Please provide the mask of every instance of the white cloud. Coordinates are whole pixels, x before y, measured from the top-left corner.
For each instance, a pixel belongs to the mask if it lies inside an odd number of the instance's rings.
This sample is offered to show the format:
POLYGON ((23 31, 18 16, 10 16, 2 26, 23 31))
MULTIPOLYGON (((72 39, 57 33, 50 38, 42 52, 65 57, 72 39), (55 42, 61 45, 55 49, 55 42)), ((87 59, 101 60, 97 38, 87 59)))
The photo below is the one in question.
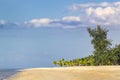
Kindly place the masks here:
POLYGON ((49 18, 43 18, 41 19, 34 19, 29 22, 34 23, 39 23, 45 25, 43 24, 47 24, 51 21, 50 20, 49 18))
POLYGON ((80 4, 74 4, 68 7, 68 9, 74 11, 79 10, 84 8, 95 7, 103 7, 114 6, 112 5, 116 6, 114 5, 118 6, 120 3, 120 2, 115 2, 111 3, 105 2, 101 2, 103 3, 92 3, 80 4))
POLYGON ((94 3, 78 4, 74 4, 70 6, 69 7, 70 13, 72 10, 72 15, 70 16, 65 16, 61 18, 52 19, 48 18, 42 18, 34 19, 27 21, 23 22, 25 23, 20 23, 16 24, 13 22, 12 24, 10 21, 10 23, 3 20, 0 20, 0 24, 2 24, 2 26, 6 24, 9 26, 8 24, 11 24, 13 27, 13 25, 19 27, 23 26, 26 27, 51 27, 68 28, 76 28, 86 26, 86 27, 93 25, 99 25, 97 24, 101 25, 110 26, 108 25, 113 26, 117 26, 119 25, 120 27, 120 2, 110 2, 112 3, 107 2, 104 2, 100 3, 94 3), (78 16, 75 16, 76 15, 78 16))
POLYGON ((48 18, 42 18, 40 19, 34 19, 27 22, 24 22, 31 25, 35 27, 44 26, 50 25, 48 24, 52 21, 48 18))
POLYGON ((87 8, 86 11, 87 15, 92 16, 94 15, 94 17, 97 17, 104 20, 105 19, 108 17, 110 17, 116 14, 117 10, 116 12, 116 8, 110 7, 100 8, 102 7, 93 8, 89 7, 91 8, 87 8))
POLYGON ((80 23, 80 17, 78 16, 66 16, 60 19, 53 19, 45 18, 35 19, 28 21, 27 21, 23 23, 29 27, 55 27, 68 28, 73 28, 77 27, 80 23))
POLYGON ((75 11, 85 8, 92 6, 95 6, 97 4, 91 3, 87 4, 74 4, 68 7, 69 10, 74 11, 75 11))
POLYGON ((68 22, 74 21, 79 22, 80 21, 80 17, 78 16, 65 16, 67 17, 63 17, 62 20, 68 22))
POLYGON ((103 8, 99 7, 95 8, 96 9, 89 7, 91 8, 87 8, 86 11, 88 15, 90 15, 94 14, 94 15, 102 17, 103 16, 107 16, 115 14, 116 10, 115 12, 115 8, 109 7, 103 8))
POLYGON ((81 18, 81 21, 85 20, 83 21, 85 22, 89 22, 89 24, 93 24, 108 25, 120 25, 120 21, 119 23, 120 19, 120 2, 113 2, 109 3, 107 2, 104 2, 100 3, 94 3, 80 4, 75 4, 69 7, 69 9, 78 13, 79 13, 80 17, 83 16, 85 16, 81 18), (84 14, 86 15, 83 15, 84 14))

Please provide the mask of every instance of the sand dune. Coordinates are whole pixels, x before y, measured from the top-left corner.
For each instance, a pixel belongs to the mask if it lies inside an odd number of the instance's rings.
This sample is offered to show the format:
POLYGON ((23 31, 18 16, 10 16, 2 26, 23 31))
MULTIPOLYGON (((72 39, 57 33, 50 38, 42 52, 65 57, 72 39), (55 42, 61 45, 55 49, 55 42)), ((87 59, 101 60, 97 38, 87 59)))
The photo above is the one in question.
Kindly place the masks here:
POLYGON ((120 80, 120 66, 98 66, 100 67, 96 66, 81 66, 79 67, 72 67, 56 68, 36 68, 26 69, 22 70, 15 75, 8 79, 11 80, 120 80))

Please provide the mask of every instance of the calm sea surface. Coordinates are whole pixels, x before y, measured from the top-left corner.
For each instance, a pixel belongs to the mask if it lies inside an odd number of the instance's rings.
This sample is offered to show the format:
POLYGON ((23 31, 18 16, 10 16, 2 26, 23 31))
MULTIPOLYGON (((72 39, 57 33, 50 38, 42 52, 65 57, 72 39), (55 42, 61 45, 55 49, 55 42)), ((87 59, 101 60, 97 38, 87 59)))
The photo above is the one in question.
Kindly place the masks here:
POLYGON ((0 80, 9 80, 7 78, 13 75, 17 72, 19 72, 17 70, 19 69, 0 69, 0 80))

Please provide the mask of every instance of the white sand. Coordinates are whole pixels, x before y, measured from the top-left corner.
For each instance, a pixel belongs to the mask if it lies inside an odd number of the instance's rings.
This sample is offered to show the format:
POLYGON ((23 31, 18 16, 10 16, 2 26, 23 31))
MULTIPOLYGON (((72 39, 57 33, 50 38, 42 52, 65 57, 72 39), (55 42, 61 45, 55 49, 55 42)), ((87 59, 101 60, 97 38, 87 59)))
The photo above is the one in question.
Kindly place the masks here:
POLYGON ((21 70, 21 72, 17 73, 15 76, 10 78, 9 80, 120 80, 120 66, 82 66, 78 67, 70 67, 54 68, 33 68, 21 70))

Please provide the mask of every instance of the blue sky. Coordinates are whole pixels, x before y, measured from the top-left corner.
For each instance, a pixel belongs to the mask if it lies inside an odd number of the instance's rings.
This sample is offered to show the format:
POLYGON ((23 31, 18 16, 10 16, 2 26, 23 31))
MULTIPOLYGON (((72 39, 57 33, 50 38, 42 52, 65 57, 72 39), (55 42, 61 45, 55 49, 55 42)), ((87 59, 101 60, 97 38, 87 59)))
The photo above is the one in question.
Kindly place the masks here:
POLYGON ((50 0, 52 1, 46 0, 11 0, 13 1, 7 0, 0 0, 0 10, 1 10, 0 12, 1 16, 0 14, 0 19, 4 19, 10 21, 22 21, 22 22, 26 20, 30 20, 36 18, 45 18, 43 17, 47 18, 45 17, 52 18, 58 18, 62 17, 66 15, 68 15, 66 11, 67 11, 67 7, 73 4, 85 3, 96 2, 94 3, 104 2, 102 1, 107 2, 111 2, 120 1, 118 0, 93 0, 95 1, 91 0, 50 0))
POLYGON ((62 58, 69 59, 70 59, 87 56, 91 54, 93 50, 91 45, 90 42, 91 38, 90 38, 88 33, 86 30, 87 26, 93 28, 98 24, 105 28, 109 30, 108 37, 108 38, 112 39, 113 44, 119 44, 120 40, 119 36, 120 32, 120 4, 119 0, 65 0, 11 0, 13 1, 7 0, 0 0, 0 68, 21 68, 42 67, 49 67, 53 66, 52 63, 53 60, 58 60, 62 58))

